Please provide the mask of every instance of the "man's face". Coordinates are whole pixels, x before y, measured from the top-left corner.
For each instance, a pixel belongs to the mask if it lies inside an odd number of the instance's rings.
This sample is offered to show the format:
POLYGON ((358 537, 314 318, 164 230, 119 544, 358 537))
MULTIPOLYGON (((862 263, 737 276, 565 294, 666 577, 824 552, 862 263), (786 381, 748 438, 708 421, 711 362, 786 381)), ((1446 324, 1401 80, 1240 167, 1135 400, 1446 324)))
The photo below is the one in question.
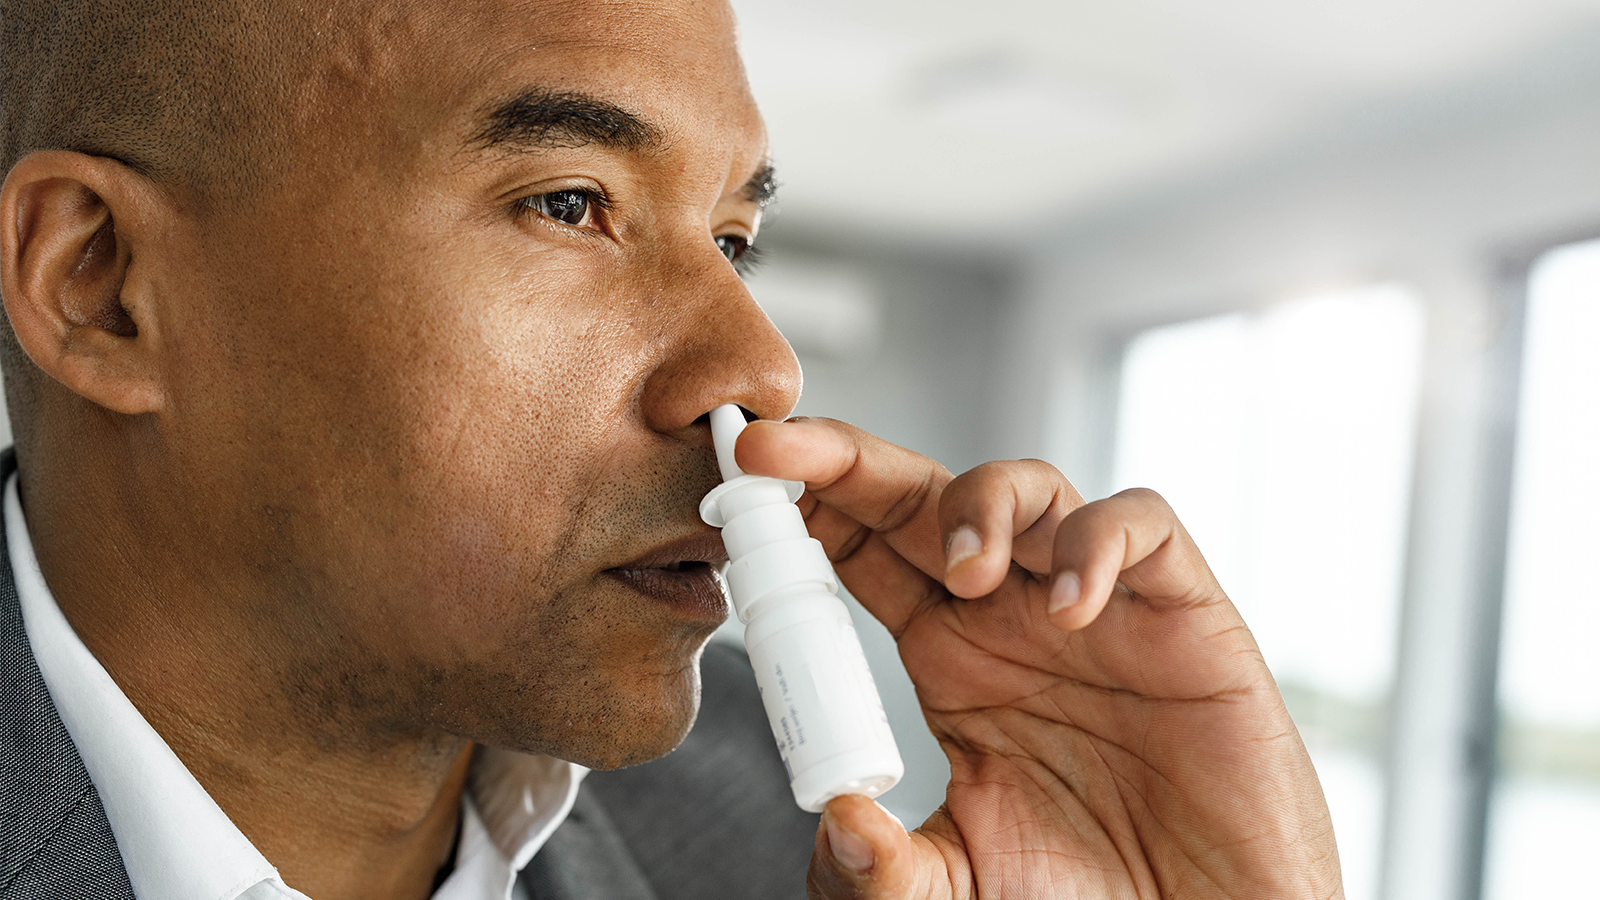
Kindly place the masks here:
POLYGON ((605 766, 651 758, 679 741, 696 709, 698 649, 726 613, 709 565, 722 547, 695 514, 697 499, 717 481, 703 414, 722 402, 738 402, 765 417, 784 417, 799 394, 799 373, 791 351, 753 303, 725 254, 755 236, 764 189, 765 135, 733 46, 731 14, 719 0, 496 2, 380 5, 357 24, 340 19, 335 52, 319 51, 294 74, 294 125, 283 138, 292 167, 244 208, 207 208, 194 219, 195 270, 183 274, 184 315, 166 326, 173 388, 161 435, 194 516, 197 573, 254 623, 283 664, 278 675, 321 714, 371 732, 452 734, 605 766))

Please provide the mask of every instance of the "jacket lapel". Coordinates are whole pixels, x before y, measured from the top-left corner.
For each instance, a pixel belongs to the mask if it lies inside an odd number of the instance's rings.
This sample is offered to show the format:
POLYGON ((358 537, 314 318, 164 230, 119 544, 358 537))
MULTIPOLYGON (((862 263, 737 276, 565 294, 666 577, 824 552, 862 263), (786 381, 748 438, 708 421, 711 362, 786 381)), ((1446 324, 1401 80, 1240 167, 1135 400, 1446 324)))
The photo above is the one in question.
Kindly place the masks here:
POLYGON ((657 900, 657 895, 635 862, 633 856, 595 794, 586 785, 581 788, 570 815, 556 830, 519 876, 531 900, 657 900))
MULTIPOLYGON (((3 530, 0 526, 0 899, 94 897, 133 899, 133 893, 99 797, 49 695, 26 635, 3 530)), ((0 488, 16 469, 14 452, 8 449, 0 457, 0 488)))

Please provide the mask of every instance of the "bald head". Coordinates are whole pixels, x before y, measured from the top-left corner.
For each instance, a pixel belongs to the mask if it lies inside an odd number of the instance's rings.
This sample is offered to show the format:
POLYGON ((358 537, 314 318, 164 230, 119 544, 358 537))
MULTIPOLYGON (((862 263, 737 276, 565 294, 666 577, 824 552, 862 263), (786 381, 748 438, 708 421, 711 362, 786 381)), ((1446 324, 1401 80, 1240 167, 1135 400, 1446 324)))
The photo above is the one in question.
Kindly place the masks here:
POLYGON ((795 357, 741 282, 736 262, 757 236, 769 187, 766 134, 735 49, 732 11, 720 0, 341 0, 338 9, 277 9, 282 0, 237 0, 90 15, 83 6, 11 8, 0 3, 7 46, 41 54, 9 68, 3 136, 10 167, 0 195, 0 287, 41 414, 18 431, 19 488, 46 581, 87 645, 103 660, 127 647, 126 666, 152 676, 152 696, 181 681, 225 697, 206 746, 228 748, 242 709, 282 709, 284 725, 263 752, 283 760, 279 746, 371 750, 465 739, 610 766, 663 753, 684 734, 696 708, 696 655, 725 614, 695 502, 716 479, 703 416, 730 401, 769 419, 787 415, 799 391, 795 357), (250 648, 218 661, 215 647, 250 648))
MULTIPOLYGON (((319 17, 336 15, 325 7, 310 16, 290 3, 251 3, 234 0, 5 0, 0 3, 0 164, 7 173, 21 158, 36 150, 67 150, 118 160, 192 206, 237 202, 271 181, 281 158, 273 153, 282 142, 285 95, 296 56, 309 52, 319 17)), ((0 350, 15 435, 22 441, 41 412, 35 382, 39 373, 22 351, 8 322, 0 337, 0 350)))
POLYGON ((267 156, 262 134, 270 134, 287 55, 304 45, 307 29, 294 23, 293 4, 254 4, 224 0, 9 0, 0 7, 0 158, 6 170, 33 149, 62 149, 115 158, 172 189, 206 193, 258 181, 267 156))

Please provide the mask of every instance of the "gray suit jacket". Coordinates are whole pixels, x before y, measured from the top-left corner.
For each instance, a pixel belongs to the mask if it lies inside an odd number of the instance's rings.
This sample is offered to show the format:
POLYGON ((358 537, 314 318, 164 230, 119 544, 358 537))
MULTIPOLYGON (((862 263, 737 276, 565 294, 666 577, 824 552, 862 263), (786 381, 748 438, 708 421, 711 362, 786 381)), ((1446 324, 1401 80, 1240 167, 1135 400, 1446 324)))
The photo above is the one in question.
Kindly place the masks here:
MULTIPOLYGON (((801 898, 817 818, 794 806, 745 656, 738 648, 713 642, 703 660, 704 693, 701 716, 684 744, 665 758, 626 770, 590 773, 572 813, 522 875, 533 900, 716 900, 720 898, 801 898)), ((134 896, 98 794, 52 703, 26 637, 13 577, 0 528, 0 900, 101 898, 125 900, 134 896)), ((0 485, 16 466, 13 454, 0 455, 0 485)))

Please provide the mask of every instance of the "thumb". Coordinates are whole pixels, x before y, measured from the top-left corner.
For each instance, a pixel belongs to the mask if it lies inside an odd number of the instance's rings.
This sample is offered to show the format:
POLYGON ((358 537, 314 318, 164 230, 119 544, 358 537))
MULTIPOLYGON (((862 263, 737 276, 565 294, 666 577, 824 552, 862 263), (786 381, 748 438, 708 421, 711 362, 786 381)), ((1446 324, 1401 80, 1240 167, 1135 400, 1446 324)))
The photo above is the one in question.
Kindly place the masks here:
POLYGON ((914 900, 913 886, 917 883, 917 855, 910 837, 901 823, 875 802, 861 795, 845 795, 831 799, 824 812, 816 836, 814 852, 808 875, 808 896, 813 900, 914 900))

